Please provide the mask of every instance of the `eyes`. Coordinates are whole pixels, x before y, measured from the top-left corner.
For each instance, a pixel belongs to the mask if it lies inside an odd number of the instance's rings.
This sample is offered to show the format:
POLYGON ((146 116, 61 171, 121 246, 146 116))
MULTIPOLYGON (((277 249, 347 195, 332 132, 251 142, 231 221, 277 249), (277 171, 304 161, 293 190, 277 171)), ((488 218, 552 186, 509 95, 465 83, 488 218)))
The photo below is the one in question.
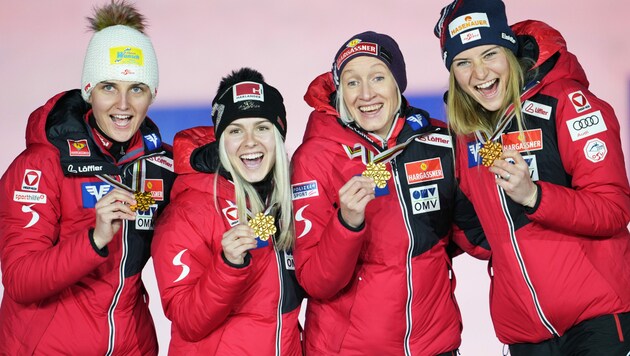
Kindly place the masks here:
MULTIPOLYGON (((349 88, 355 88, 359 86, 361 82, 358 78, 356 78, 350 77, 352 78, 347 78, 345 81, 345 86, 349 88)), ((378 83, 382 82, 387 78, 383 75, 379 74, 377 74, 368 79, 369 82, 374 83, 378 83)))
POLYGON ((142 94, 150 89, 145 84, 139 83, 133 84, 127 87, 114 83, 107 82, 103 82, 99 84, 102 90, 107 93, 114 93, 119 90, 127 90, 131 93, 136 94, 142 94))
MULTIPOLYGON (((262 123, 255 124, 253 128, 254 133, 263 133, 270 132, 272 129, 272 124, 269 122, 260 122, 262 123)), ((227 127, 226 131, 229 135, 233 135, 235 136, 244 134, 246 130, 243 126, 231 124, 227 127)))
MULTIPOLYGON (((497 49, 493 49, 487 52, 486 52, 481 55, 481 60, 484 62, 488 62, 496 58, 499 52, 499 50, 497 49)), ((467 59, 455 59, 454 62, 453 66, 459 69, 460 68, 466 68, 472 65, 473 61, 474 60, 470 59, 466 58, 467 59)))

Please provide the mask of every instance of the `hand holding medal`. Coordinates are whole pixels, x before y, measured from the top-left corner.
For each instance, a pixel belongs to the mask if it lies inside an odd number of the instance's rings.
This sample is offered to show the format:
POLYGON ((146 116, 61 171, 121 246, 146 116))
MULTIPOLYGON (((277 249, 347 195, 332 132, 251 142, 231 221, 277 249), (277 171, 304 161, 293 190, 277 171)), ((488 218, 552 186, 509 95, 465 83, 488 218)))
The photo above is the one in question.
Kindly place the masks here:
POLYGON ((150 192, 144 192, 136 191, 134 193, 134 197, 137 203, 135 205, 131 205, 130 208, 133 212, 138 211, 148 211, 151 205, 155 204, 155 201, 152 196, 150 192))
POLYGON ((97 175, 97 177, 103 181, 108 183, 113 186, 134 194, 134 199, 136 200, 136 204, 129 206, 132 212, 140 211, 142 212, 150 210, 150 206, 156 203, 150 192, 135 191, 129 187, 118 181, 112 177, 108 175, 97 175))
POLYGON ((502 146, 499 142, 487 140, 479 151, 479 154, 482 159, 482 165, 486 167, 491 167, 495 160, 501 157, 502 153, 502 146))
POLYGON ((262 241, 267 241, 271 236, 275 234, 277 230, 275 224, 275 220, 273 216, 269 215, 259 212, 253 218, 249 220, 248 225, 250 227, 254 230, 255 235, 262 241))
POLYGON ((372 163, 367 164, 366 169, 362 174, 362 176, 368 177, 373 179, 377 187, 383 189, 387 184, 387 180, 391 179, 391 172, 387 171, 386 167, 384 163, 376 163, 370 162, 372 163))

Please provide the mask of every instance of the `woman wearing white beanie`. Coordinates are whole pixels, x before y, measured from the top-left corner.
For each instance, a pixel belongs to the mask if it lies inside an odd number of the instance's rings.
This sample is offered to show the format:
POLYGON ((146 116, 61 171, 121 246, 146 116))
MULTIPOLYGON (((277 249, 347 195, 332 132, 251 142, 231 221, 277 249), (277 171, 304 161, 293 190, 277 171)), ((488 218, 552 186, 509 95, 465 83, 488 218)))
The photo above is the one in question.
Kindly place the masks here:
POLYGON ((154 220, 167 204, 174 177, 171 148, 162 143, 158 127, 145 115, 157 92, 158 82, 157 60, 150 40, 144 33, 144 18, 136 9, 123 1, 114 1, 96 10, 89 23, 95 32, 88 46, 80 89, 59 93, 32 113, 28 122, 26 137, 27 148, 15 159, 0 181, 0 259, 4 288, 0 317, 0 354, 21 355, 44 354, 157 355, 158 348, 154 325, 149 312, 146 292, 141 280, 141 272, 149 257, 154 220))

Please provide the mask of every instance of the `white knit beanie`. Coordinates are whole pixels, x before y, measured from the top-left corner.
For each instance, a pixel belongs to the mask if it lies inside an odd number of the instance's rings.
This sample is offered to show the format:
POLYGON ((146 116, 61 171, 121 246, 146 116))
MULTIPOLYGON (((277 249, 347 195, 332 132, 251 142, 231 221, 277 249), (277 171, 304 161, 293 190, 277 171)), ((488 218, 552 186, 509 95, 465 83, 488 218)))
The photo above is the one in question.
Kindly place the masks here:
POLYGON ((102 29, 94 34, 88 46, 84 62, 81 87, 84 100, 88 101, 93 88, 102 81, 115 80, 145 83, 150 89, 154 100, 156 95, 159 81, 157 58, 150 39, 140 31, 124 25, 116 25, 102 29))

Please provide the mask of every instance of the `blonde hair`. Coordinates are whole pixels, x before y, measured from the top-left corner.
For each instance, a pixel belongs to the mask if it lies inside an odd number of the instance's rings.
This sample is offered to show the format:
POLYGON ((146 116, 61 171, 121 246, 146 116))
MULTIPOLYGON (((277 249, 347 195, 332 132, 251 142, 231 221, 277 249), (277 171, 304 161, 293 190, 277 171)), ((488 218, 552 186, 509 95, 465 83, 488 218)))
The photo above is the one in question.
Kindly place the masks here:
POLYGON ((504 114, 506 109, 511 105, 513 105, 519 131, 523 132, 523 126, 522 108, 520 99, 521 91, 524 81, 524 71, 525 65, 521 63, 511 50, 504 47, 500 47, 506 55, 509 66, 509 73, 506 88, 506 94, 500 109, 494 112, 488 112, 468 94, 460 87, 455 78, 454 71, 451 70, 449 76, 449 88, 446 107, 448 121, 450 128, 457 134, 468 135, 478 130, 490 133, 494 131, 497 124, 504 114))
MULTIPOLYGON (((274 242, 277 247, 282 250, 288 250, 293 247, 295 240, 291 190, 289 174, 289 160, 281 134, 275 126, 273 126, 275 145, 275 155, 276 159, 273 167, 272 190, 267 206, 277 206, 279 213, 279 226, 280 230, 274 238, 274 242)), ((248 205, 250 211, 254 215, 265 210, 265 206, 254 186, 243 177, 231 164, 225 148, 224 137, 222 134, 219 140, 219 156, 222 167, 231 174, 234 185, 236 201, 240 223, 246 224, 248 220, 247 215, 248 205)), ((218 169, 215 181, 215 192, 218 176, 218 169)), ((216 204, 216 194, 215 196, 215 206, 216 204)))

